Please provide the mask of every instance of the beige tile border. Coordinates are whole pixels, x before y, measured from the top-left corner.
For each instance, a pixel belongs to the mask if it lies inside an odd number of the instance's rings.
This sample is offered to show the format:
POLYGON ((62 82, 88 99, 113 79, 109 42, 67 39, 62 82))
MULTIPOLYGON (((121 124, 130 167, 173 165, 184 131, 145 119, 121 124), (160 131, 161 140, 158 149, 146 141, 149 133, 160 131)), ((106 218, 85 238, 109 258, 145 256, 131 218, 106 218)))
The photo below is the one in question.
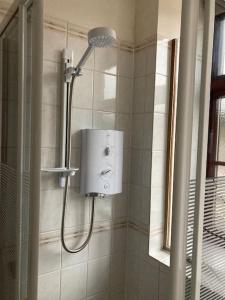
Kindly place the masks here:
MULTIPOLYGON (((69 23, 65 21, 51 17, 47 15, 45 15, 44 23, 46 28, 50 28, 51 29, 65 32, 79 38, 83 39, 87 39, 87 33, 89 29, 75 24, 69 23)), ((168 39, 165 38, 156 34, 156 35, 150 37, 135 45, 135 44, 128 41, 122 40, 118 40, 118 44, 115 46, 118 48, 125 51, 131 52, 131 53, 140 51, 150 46, 157 45, 158 42, 163 43, 168 46, 168 39)))
MULTIPOLYGON (((109 221, 101 222, 97 222, 94 224, 94 228, 93 232, 95 233, 118 229, 127 228, 127 222, 128 221, 125 220, 118 222, 109 221)), ((58 229, 57 231, 53 231, 44 233, 40 233, 39 238, 39 245, 47 244, 51 243, 58 242, 60 238, 60 232, 58 229)), ((83 229, 81 225, 79 230, 77 226, 77 228, 67 228, 65 234, 65 238, 68 239, 76 238, 80 236, 82 236, 87 233, 89 226, 89 224, 85 224, 83 229)))
POLYGON ((11 5, 11 4, 8 3, 8 2, 0 0, 0 13, 4 14, 4 15, 8 12, 11 5))

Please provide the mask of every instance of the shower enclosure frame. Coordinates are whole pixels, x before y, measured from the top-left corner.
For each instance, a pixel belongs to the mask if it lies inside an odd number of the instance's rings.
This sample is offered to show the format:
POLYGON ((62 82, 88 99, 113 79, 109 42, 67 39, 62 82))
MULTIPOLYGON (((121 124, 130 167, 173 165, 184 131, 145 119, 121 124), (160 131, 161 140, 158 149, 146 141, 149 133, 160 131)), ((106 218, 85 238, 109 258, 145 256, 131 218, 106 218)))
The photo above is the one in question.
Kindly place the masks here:
POLYGON ((18 118, 17 155, 17 197, 19 203, 17 211, 17 249, 16 253, 17 258, 16 275, 16 299, 21 300, 29 299, 33 300, 37 300, 38 266, 39 230, 39 213, 40 191, 40 159, 41 155, 40 151, 41 147, 41 107, 42 91, 43 37, 43 0, 16 0, 11 6, 0 27, 0 37, 3 35, 5 30, 16 15, 19 19, 18 25, 19 29, 18 40, 19 45, 18 62, 18 110, 17 108, 18 118), (24 108, 26 97, 26 56, 27 34, 26 30, 27 12, 32 4, 32 16, 31 29, 33 38, 31 43, 32 51, 32 61, 31 59, 32 69, 31 84, 32 88, 31 92, 32 106, 31 133, 31 157, 30 161, 31 165, 30 170, 29 218, 28 239, 29 254, 27 259, 28 263, 27 278, 27 295, 21 295, 21 276, 22 238, 22 226, 23 222, 22 217, 22 183, 23 161, 23 137, 24 108))
POLYGON ((200 104, 202 108, 199 114, 199 119, 196 181, 195 212, 194 218, 192 274, 191 279, 191 300, 199 300, 200 296, 202 256, 203 223, 204 209, 205 187, 207 152, 207 142, 211 77, 213 38, 215 6, 216 0, 193 0, 187 1, 183 0, 182 6, 181 37, 181 42, 179 72, 178 97, 177 107, 175 163, 174 172, 173 216, 172 233, 171 260, 171 276, 172 280, 171 291, 171 299, 176 300, 185 300, 186 253, 187 233, 187 226, 188 222, 187 218, 189 191, 191 156, 193 113, 193 107, 195 75, 198 22, 200 6, 201 1, 203 5, 204 30, 201 75, 201 79, 200 104))

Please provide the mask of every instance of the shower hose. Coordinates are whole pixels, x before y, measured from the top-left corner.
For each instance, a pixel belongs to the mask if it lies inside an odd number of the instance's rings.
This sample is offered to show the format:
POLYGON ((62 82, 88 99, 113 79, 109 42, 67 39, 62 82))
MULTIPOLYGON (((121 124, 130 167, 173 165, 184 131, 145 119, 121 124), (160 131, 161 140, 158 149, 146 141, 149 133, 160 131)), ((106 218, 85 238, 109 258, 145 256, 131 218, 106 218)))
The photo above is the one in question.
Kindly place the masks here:
MULTIPOLYGON (((67 174, 65 181, 65 186, 63 198, 63 209, 62 213, 61 234, 61 242, 63 247, 66 252, 71 253, 77 253, 83 250, 88 244, 91 238, 93 231, 94 216, 95 204, 95 195, 92 196, 91 220, 86 240, 78 247, 74 249, 69 249, 66 244, 65 241, 65 221, 66 207, 68 195, 69 176, 67 174)), ((75 79, 76 76, 72 76, 71 83, 67 83, 67 92, 68 90, 67 97, 67 110, 66 135, 66 157, 65 162, 66 168, 70 168, 71 152, 71 118, 72 102, 73 90, 75 79)))

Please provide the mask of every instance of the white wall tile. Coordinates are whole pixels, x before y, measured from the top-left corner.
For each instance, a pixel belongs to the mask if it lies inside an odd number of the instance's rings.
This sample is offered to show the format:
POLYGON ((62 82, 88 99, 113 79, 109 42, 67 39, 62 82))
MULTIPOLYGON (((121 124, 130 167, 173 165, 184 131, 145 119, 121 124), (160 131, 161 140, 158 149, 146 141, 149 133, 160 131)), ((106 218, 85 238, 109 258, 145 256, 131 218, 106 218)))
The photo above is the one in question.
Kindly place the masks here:
POLYGON ((96 232, 93 234, 89 244, 89 260, 100 258, 105 256, 110 255, 111 251, 111 231, 109 230, 104 230, 106 231, 96 232))
POLYGON ((123 182, 124 184, 128 184, 130 181, 131 164, 131 150, 127 149, 124 149, 123 156, 123 182))
POLYGON ((51 105, 42 105, 42 138, 41 143, 42 147, 50 147, 48 148, 55 147, 59 147, 60 131, 60 112, 59 107, 51 105))
POLYGON ((83 69, 82 72, 82 76, 78 77, 74 83, 73 94, 72 106, 75 107, 85 109, 92 109, 93 101, 93 72, 85 69, 83 69))
POLYGON ((142 154, 142 185, 146 187, 150 187, 151 183, 151 172, 152 166, 155 162, 152 159, 152 152, 148 150, 144 150, 142 154))
POLYGON ((87 268, 87 264, 85 263, 81 264, 65 269, 62 270, 61 281, 61 300, 81 300, 85 298, 86 296, 86 288, 87 268))
MULTIPOLYGON (((43 55, 44 59, 57 62, 61 62, 62 52, 65 47, 66 49, 66 35, 67 37, 66 31, 61 31, 45 27, 44 30, 44 36, 43 51, 43 55)), ((65 26, 66 28, 66 23, 65 26)))
POLYGON ((132 156, 131 173, 131 184, 137 185, 141 185, 142 183, 142 156, 143 158, 142 153, 144 151, 133 149, 132 152, 132 156))
POLYGON ((105 292, 98 293, 94 295, 87 298, 87 300, 109 300, 109 299, 111 300, 109 293, 109 291, 105 291, 105 292))
POLYGON ((146 73, 147 75, 152 74, 154 74, 156 70, 156 45, 154 44, 149 46, 145 49, 146 53, 146 73))
POLYGON ((129 52, 125 50, 120 49, 119 51, 118 68, 118 74, 122 76, 126 76, 131 78, 133 77, 134 69, 134 54, 133 52, 129 52))
POLYGON ((153 131, 152 133, 153 127, 153 114, 151 113, 145 113, 144 116, 144 126, 143 124, 144 130, 144 137, 143 135, 144 140, 143 145, 144 149, 152 150, 152 141, 153 131))
POLYGON ((123 228, 114 229, 112 233, 112 253, 120 252, 124 252, 126 248, 127 240, 126 241, 127 235, 127 227, 123 228))
POLYGON ((157 268, 153 265, 149 263, 144 260, 141 260, 141 264, 140 269, 141 267, 140 278, 140 300, 148 300, 150 299, 154 300, 158 300, 159 279, 159 268, 157 268))
MULTIPOLYGON (((74 65, 77 65, 84 53, 88 46, 88 42, 87 39, 76 37, 76 36, 72 34, 68 34, 68 48, 73 50, 73 53, 74 65)), ((91 54, 83 67, 84 68, 93 70, 94 66, 94 50, 91 54)))
MULTIPOLYGON (((41 190, 53 190, 58 188, 59 187, 58 182, 59 182, 58 177, 58 176, 54 174, 50 174, 45 172, 41 172, 41 190)), ((58 164, 56 165, 55 165, 52 167, 59 166, 59 164, 58 164)))
POLYGON ((110 257, 105 257, 100 259, 94 260, 88 262, 88 277, 87 290, 88 296, 94 295, 99 292, 108 290, 109 288, 109 284, 110 264, 110 257))
POLYGON ((141 222, 141 218, 142 202, 142 187, 137 185, 131 185, 130 190, 130 199, 129 216, 131 221, 135 222, 141 222))
POLYGON ((140 233, 139 231, 140 248, 140 258, 151 264, 152 264, 156 267, 160 266, 159 265, 159 262, 150 256, 149 255, 149 233, 140 233))
POLYGON ((113 199, 110 197, 106 197, 104 198, 96 198, 95 203, 95 221, 99 221, 112 220, 113 204, 113 199))
MULTIPOLYGON (((129 293, 129 288, 131 288, 132 289, 134 294, 138 295, 139 289, 139 277, 141 272, 140 267, 140 259, 139 257, 134 255, 133 252, 129 251, 128 251, 127 255, 126 274, 126 282, 128 290, 129 293)), ((134 297, 133 299, 135 299, 134 297)), ((130 297, 129 298, 130 300, 130 297)))
POLYGON ((111 274, 111 288, 114 287, 121 286, 125 281, 125 254, 123 253, 118 253, 120 254, 112 255, 111 260, 111 268, 110 266, 111 274))
POLYGON ((146 53, 145 49, 142 49, 136 52, 135 53, 134 57, 135 63, 135 75, 134 73, 135 77, 137 77, 144 76, 146 73, 146 53))
POLYGON ((156 73, 167 76, 171 75, 170 74, 171 56, 171 48, 168 47, 168 46, 161 43, 158 43, 157 48, 156 69, 156 73))
POLYGON ((81 129, 87 129, 92 128, 92 111, 90 110, 80 109, 72 108, 72 118, 71 127, 72 143, 72 147, 77 147, 78 149, 81 145, 81 129))
POLYGON ((115 124, 116 120, 115 117, 115 113, 110 113, 98 111, 94 111, 93 114, 93 128, 98 129, 115 129, 115 124))
POLYGON ((146 89, 146 77, 139 77, 134 79, 134 95, 133 108, 133 112, 136 113, 143 113, 145 110, 146 89))
POLYGON ((62 189, 57 189, 55 190, 51 190, 41 191, 40 208, 40 232, 43 232, 56 230, 60 229, 61 223, 62 205, 63 197, 63 193, 62 189))
POLYGON ((167 113, 168 109, 169 93, 169 81, 167 76, 156 74, 155 89, 154 107, 154 111, 160 113, 167 113))
MULTIPOLYGON (((42 168, 53 167, 57 167, 60 165, 59 152, 60 154, 59 148, 41 148, 41 166, 42 168)), ((41 172, 41 190, 47 190, 54 189, 58 189, 58 176, 52 174, 44 173, 46 172, 41 172)))
POLYGON ((163 261, 165 258, 165 253, 166 255, 166 259, 168 259, 168 253, 162 250, 163 244, 163 234, 161 231, 160 233, 154 234, 152 233, 150 236, 149 247, 150 245, 150 253, 152 257, 154 257, 160 261, 164 262, 163 261))
MULTIPOLYGON (((140 233, 136 230, 131 228, 128 228, 128 244, 127 246, 128 252, 131 252, 133 256, 138 257, 140 256, 141 244, 141 237, 140 233)), ((132 260, 132 257, 131 258, 132 260)))
MULTIPOLYGON (((89 248, 88 244, 83 250, 78 253, 72 254, 67 252, 62 248, 62 268, 68 267, 70 266, 79 264, 84 263, 87 261, 88 257, 88 246, 89 248)), ((67 247, 72 250, 77 248, 78 247, 86 240, 87 236, 87 232, 86 231, 83 235, 75 237, 74 236, 70 238, 65 238, 65 242, 67 247)))
POLYGON ((164 220, 164 216, 165 194, 165 189, 161 187, 152 187, 151 190, 151 214, 150 216, 151 230, 162 228, 164 220))
POLYGON ((68 227, 75 227, 89 223, 90 219, 89 212, 90 202, 90 198, 87 198, 80 195, 79 191, 71 187, 68 191, 67 206, 66 213, 65 226, 68 227))
POLYGON ((159 280, 159 300, 170 300, 171 282, 171 276, 169 271, 165 272, 164 271, 160 271, 159 280))
POLYGON ((168 119, 167 115, 164 114, 154 113, 153 133, 153 151, 165 151, 167 147, 167 137, 168 123, 168 119))
POLYGON ((59 105, 60 105, 61 95, 60 88, 61 90, 62 84, 61 80, 62 80, 60 64, 55 62, 48 61, 44 61, 43 64, 43 94, 42 96, 43 100, 42 102, 46 104, 59 105))
POLYGON ((154 106, 155 88, 155 74, 150 75, 146 76, 146 89, 145 106, 145 112, 153 112, 154 110, 154 106))
POLYGON ((117 81, 117 77, 112 75, 96 72, 94 74, 94 109, 103 111, 114 112, 116 111, 116 101, 117 81))
POLYGON ((144 143, 144 125, 145 119, 144 114, 135 114, 133 115, 132 124, 132 147, 139 149, 143 149, 144 143))
POLYGON ((38 277, 38 300, 59 300, 60 298, 60 273, 58 270, 57 272, 49 273, 38 277))
POLYGON ((132 109, 133 97, 133 79, 125 77, 120 76, 119 78, 118 76, 118 88, 117 111, 121 113, 131 113, 132 109))
POLYGON ((141 217, 142 223, 148 226, 150 221, 150 211, 151 193, 151 188, 149 187, 144 187, 142 191, 142 202, 141 217))
POLYGON ((129 185, 125 184, 123 184, 123 189, 122 193, 119 194, 114 197, 113 202, 113 219, 126 218, 127 216, 128 209, 129 191, 129 185))
POLYGON ((139 290, 131 285, 127 284, 126 296, 127 298, 125 299, 134 300, 139 300, 139 290))
POLYGON ((107 73, 113 74, 117 74, 118 61, 117 60, 118 49, 113 47, 109 47, 111 48, 96 48, 95 53, 95 70, 107 73))
POLYGON ((115 286, 111 288, 110 295, 110 299, 113 300, 124 300, 125 298, 125 290, 124 285, 122 285, 115 287, 115 286))
POLYGON ((165 167, 166 157, 165 152, 161 151, 153 151, 152 156, 152 163, 151 178, 152 176, 151 183, 152 187, 164 187, 165 185, 165 167))
POLYGON ((54 271, 58 270, 60 267, 60 259, 61 253, 60 251, 61 247, 60 242, 59 240, 55 242, 51 242, 41 243, 39 247, 39 273, 40 274, 48 273, 54 271))
POLYGON ((41 166, 42 168, 53 167, 59 166, 59 152, 60 152, 59 148, 41 148, 41 166))
POLYGON ((131 145, 131 116, 128 114, 117 114, 116 121, 116 129, 124 132, 124 142, 123 144, 124 148, 129 148, 131 145))

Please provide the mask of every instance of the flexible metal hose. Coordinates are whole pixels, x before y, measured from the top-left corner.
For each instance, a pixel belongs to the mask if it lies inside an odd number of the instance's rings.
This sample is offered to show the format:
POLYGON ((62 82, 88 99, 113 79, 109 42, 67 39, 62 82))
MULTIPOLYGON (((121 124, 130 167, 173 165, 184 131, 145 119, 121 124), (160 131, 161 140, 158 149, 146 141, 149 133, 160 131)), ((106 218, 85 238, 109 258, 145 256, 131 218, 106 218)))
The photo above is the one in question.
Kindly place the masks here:
MULTIPOLYGON (((91 222, 86 240, 78 247, 74 249, 69 249, 66 244, 65 241, 65 222, 66 206, 68 195, 68 190, 69 176, 66 176, 64 193, 63 200, 62 222, 61 223, 61 242, 63 247, 66 252, 71 253, 77 253, 81 251, 86 247, 89 242, 93 232, 94 215, 95 205, 95 196, 92 196, 91 222)), ((72 76, 72 77, 70 88, 68 83, 68 85, 69 89, 67 105, 67 112, 66 133, 66 155, 65 164, 66 168, 70 168, 71 148, 71 116, 72 104, 73 88, 76 76, 72 76)))

